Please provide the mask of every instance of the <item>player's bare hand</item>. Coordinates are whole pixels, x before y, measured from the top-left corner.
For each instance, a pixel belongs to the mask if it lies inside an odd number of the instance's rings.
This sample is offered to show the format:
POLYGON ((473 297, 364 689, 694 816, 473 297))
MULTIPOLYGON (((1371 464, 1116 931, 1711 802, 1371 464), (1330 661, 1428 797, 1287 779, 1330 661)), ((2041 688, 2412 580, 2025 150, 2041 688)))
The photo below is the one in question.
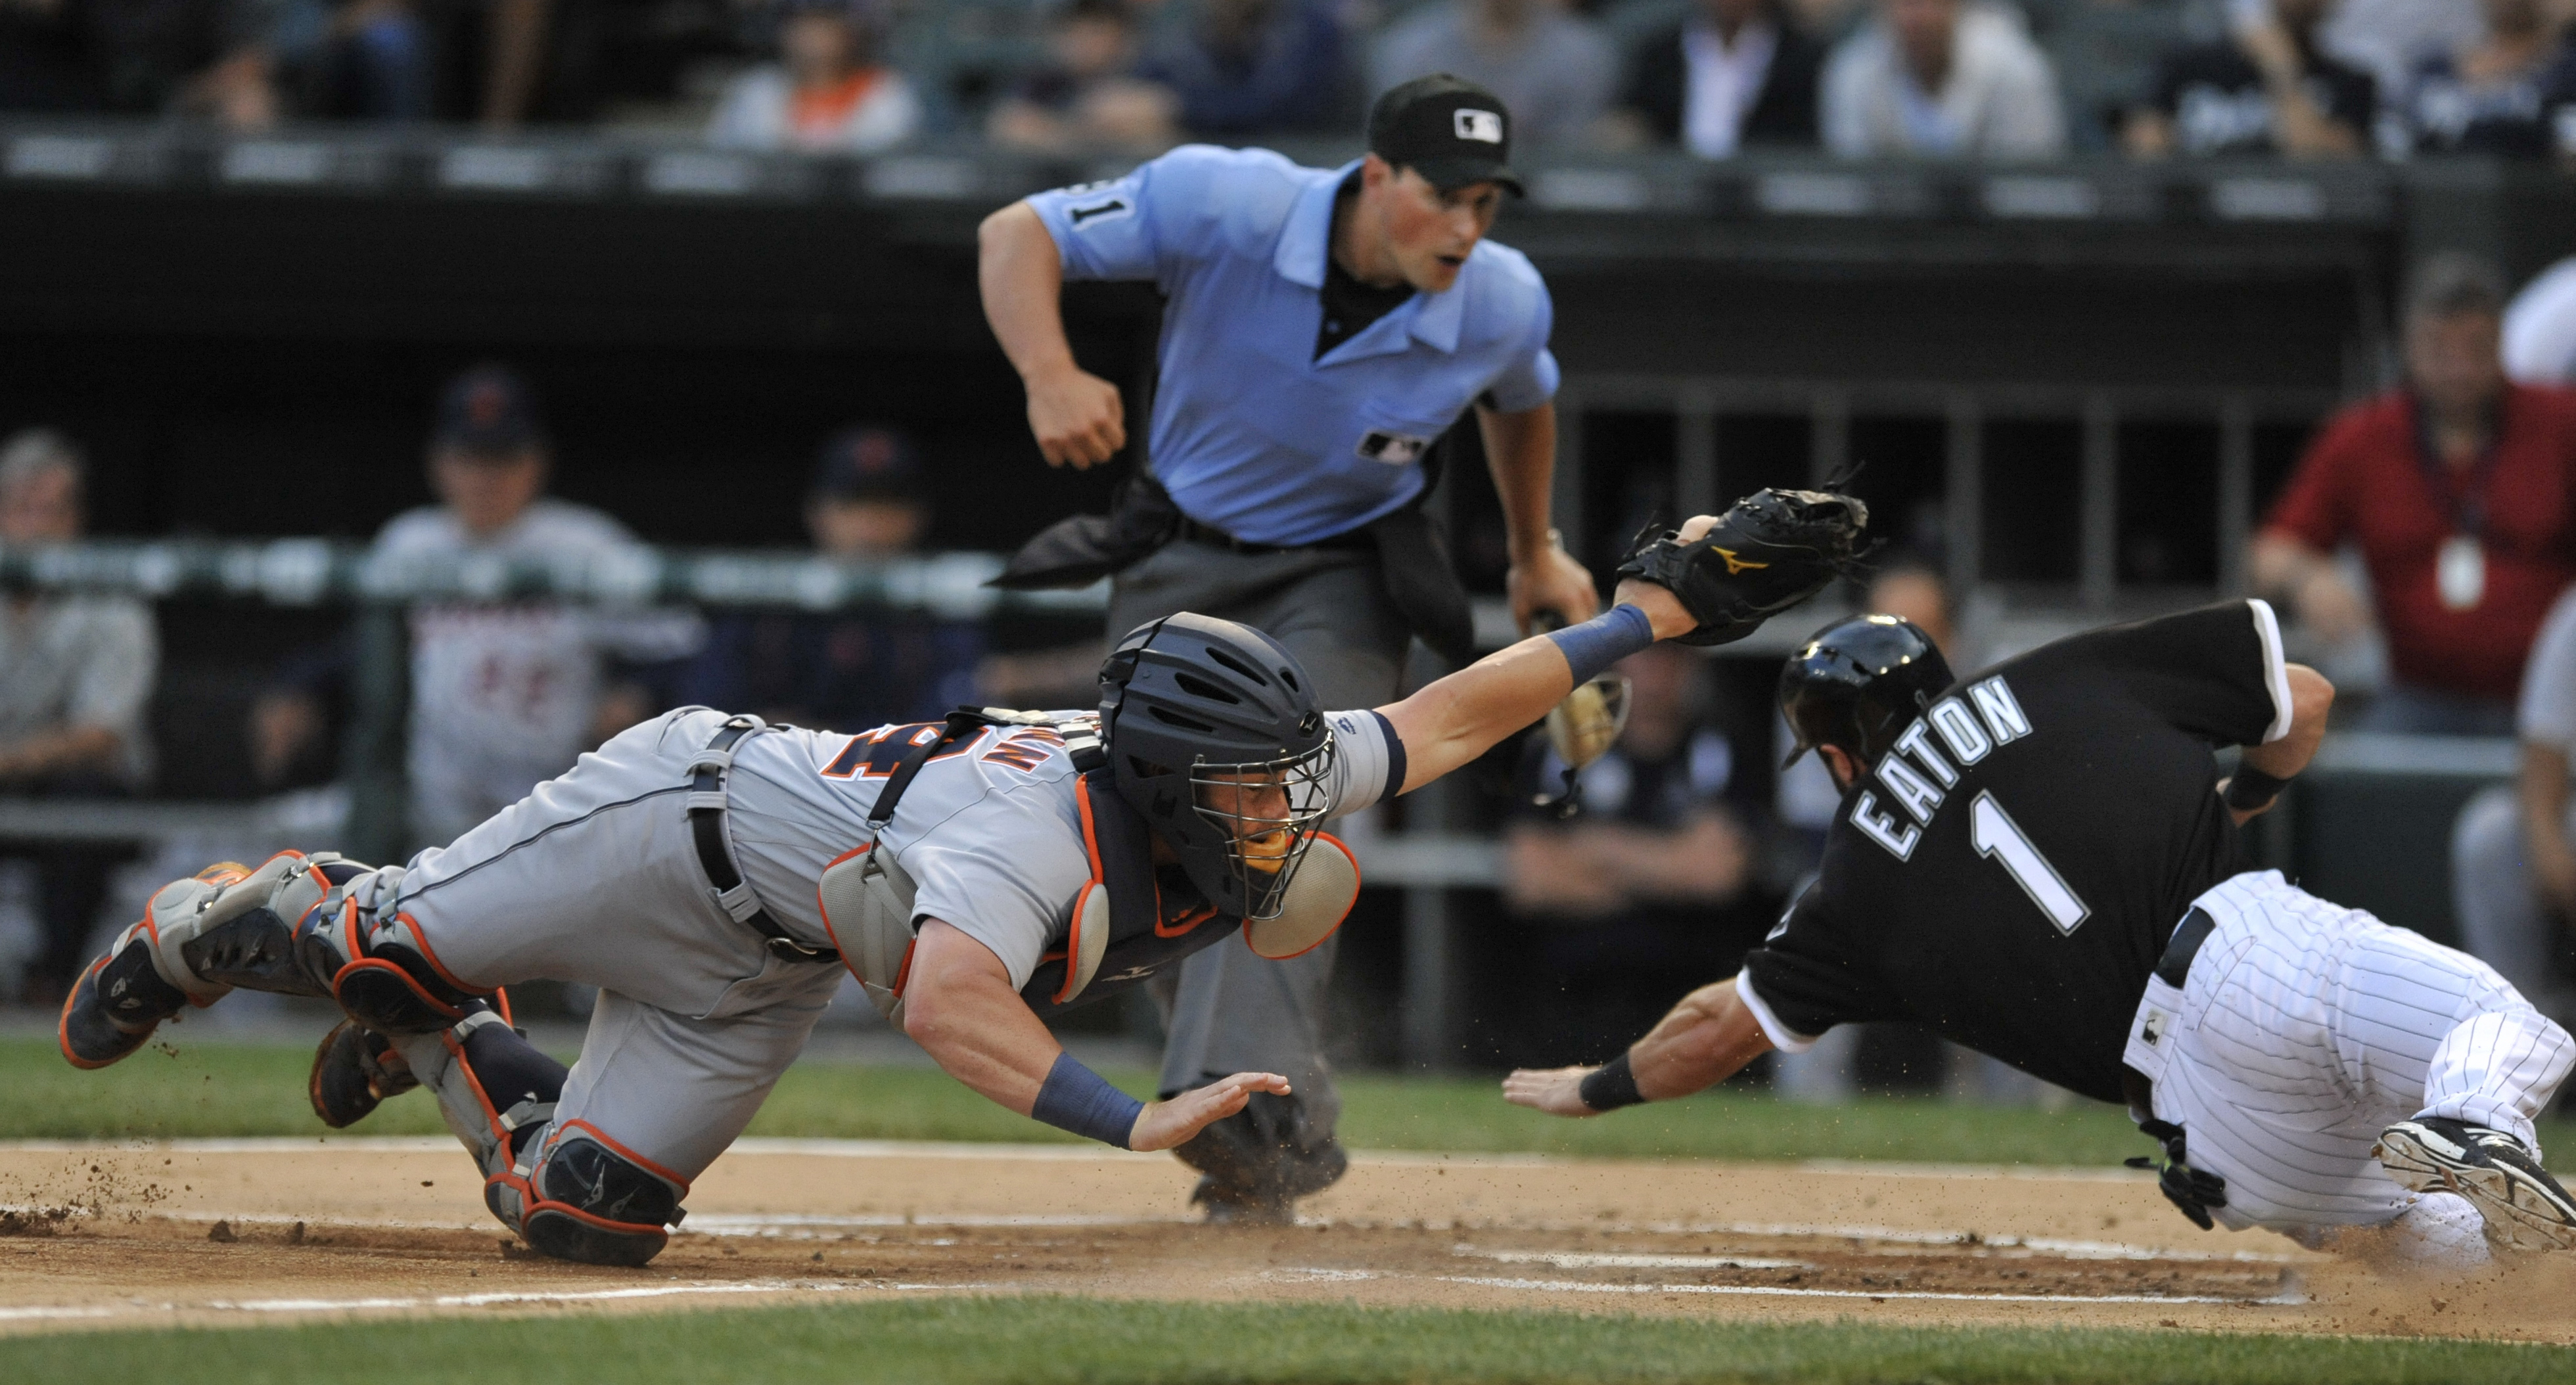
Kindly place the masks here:
POLYGON ((1212 1084, 1182 1092, 1169 1099, 1146 1103, 1132 1128, 1129 1144, 1136 1151, 1168 1150, 1189 1140, 1208 1124, 1243 1111, 1252 1092, 1289 1095, 1292 1087, 1284 1076, 1271 1073, 1237 1073, 1212 1084))
POLYGON ((1079 471, 1107 461, 1126 444, 1122 397, 1113 383, 1069 365, 1027 380, 1028 416, 1032 432, 1047 463, 1056 466, 1070 465, 1079 471))
POLYGON ((1555 611, 1569 624, 1583 622, 1599 612, 1599 596, 1589 570, 1562 549, 1550 543, 1539 555, 1511 565, 1507 577, 1507 589, 1517 627, 1525 634, 1531 632, 1536 614, 1542 611, 1555 611))
MULTIPOLYGON (((1657 639, 1667 639, 1697 629, 1698 622, 1669 590, 1657 584, 1631 578, 1618 584, 1614 599, 1617 603, 1636 605, 1648 616, 1657 639)), ((1717 521, 1717 516, 1704 515, 1694 517, 1681 526, 1679 532, 1683 541, 1693 541, 1705 534, 1717 521)))
POLYGON ((1598 1069, 1592 1066, 1575 1066, 1546 1070, 1521 1069, 1511 1072, 1503 1081, 1503 1096, 1511 1103, 1561 1117, 1582 1118, 1603 1114, 1584 1103, 1579 1092, 1582 1080, 1598 1069))

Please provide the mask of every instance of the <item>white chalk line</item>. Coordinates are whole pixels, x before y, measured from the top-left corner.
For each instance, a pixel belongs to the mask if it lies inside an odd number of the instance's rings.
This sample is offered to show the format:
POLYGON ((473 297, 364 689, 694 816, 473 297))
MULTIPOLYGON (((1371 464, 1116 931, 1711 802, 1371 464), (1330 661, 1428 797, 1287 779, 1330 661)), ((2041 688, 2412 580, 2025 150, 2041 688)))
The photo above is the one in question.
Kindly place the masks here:
POLYGON ((1650 1254, 1556 1251, 1521 1251, 1489 1249, 1463 1245, 1453 1248, 1453 1254, 1508 1263, 1535 1263, 1559 1269, 1607 1268, 1628 1269, 1810 1269, 1812 1263, 1795 1259, 1715 1254, 1650 1254))
MULTIPOLYGON (((1500 1225, 1429 1220, 1403 1223, 1306 1216, 1296 1223, 1305 1227, 1405 1225, 1429 1230, 1612 1231, 1689 1235, 1751 1235, 1771 1238, 1879 1242, 1870 1253, 1899 1255, 1941 1251, 1992 1252, 2011 1258, 2050 1256, 2079 1260, 2214 1262, 2286 1264, 2313 1257, 2247 1250, 2207 1251, 2044 1237, 1986 1236, 1885 1227, 1787 1223, 1638 1223, 1554 1222, 1500 1225)), ((1121 1214, 963 1213, 749 1214, 703 1213, 690 1216, 676 1234, 795 1240, 824 1239, 837 1232, 902 1228, 1099 1228, 1196 1224, 1186 1215, 1138 1216, 1121 1214)), ((453 1220, 192 1211, 158 1214, 162 1219, 245 1224, 407 1230, 499 1230, 498 1224, 479 1218, 453 1220)), ((77 1218, 93 1214, 86 1208, 54 1208, 32 1203, 0 1203, 0 1211, 43 1214, 61 1210, 77 1218)))
POLYGON ((2061 1305, 2094 1304, 2222 1305, 2248 1303, 2270 1306, 2287 1306, 2302 1301, 2285 1295, 2253 1300, 2213 1296, 2112 1295, 2065 1295, 1923 1291, 1884 1289, 1839 1290, 1786 1287, 1689 1284, 1641 1285, 1473 1276, 1432 1276, 1441 1282, 1525 1291, 1557 1293, 1658 1294, 1806 1297, 1844 1299, 2043 1303, 2061 1305))
POLYGON ((500 1306, 515 1304, 607 1302, 693 1296, 881 1291, 993 1291, 1012 1287, 985 1283, 938 1284, 891 1282, 768 1281, 711 1284, 700 1283, 589 1291, 503 1291, 469 1294, 334 1299, 300 1298, 143 1303, 120 1306, 0 1307, 0 1322, 91 1319, 159 1312, 307 1313, 392 1311, 500 1306))

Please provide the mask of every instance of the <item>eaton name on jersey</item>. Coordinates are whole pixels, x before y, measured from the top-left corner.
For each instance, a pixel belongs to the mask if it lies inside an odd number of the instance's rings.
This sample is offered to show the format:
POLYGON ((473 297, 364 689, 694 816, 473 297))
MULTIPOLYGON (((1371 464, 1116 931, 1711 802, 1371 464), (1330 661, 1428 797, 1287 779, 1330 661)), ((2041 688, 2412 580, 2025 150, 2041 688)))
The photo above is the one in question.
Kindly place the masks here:
POLYGON ((1902 861, 1908 860, 1951 789, 1959 783, 1963 767, 1976 765, 2002 745, 2029 735, 2033 727, 2003 676, 1997 674, 1942 697, 1907 727, 1871 774, 1903 811, 1903 817, 1883 806, 1876 792, 1865 788, 1854 797, 1849 818, 1858 830, 1902 861))

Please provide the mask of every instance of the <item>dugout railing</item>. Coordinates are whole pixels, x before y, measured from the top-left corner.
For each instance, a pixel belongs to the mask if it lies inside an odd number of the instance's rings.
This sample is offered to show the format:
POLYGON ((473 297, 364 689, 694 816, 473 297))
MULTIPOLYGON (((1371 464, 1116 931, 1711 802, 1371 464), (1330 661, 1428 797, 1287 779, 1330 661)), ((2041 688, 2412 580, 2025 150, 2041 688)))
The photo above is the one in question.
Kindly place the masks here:
MULTIPOLYGON (((631 606, 682 605, 706 609, 898 610, 972 621, 1032 612, 1086 622, 1104 607, 1105 586, 1070 592, 1008 593, 983 585, 1002 565, 996 554, 950 553, 872 564, 841 564, 800 553, 633 548, 604 561, 506 561, 484 556, 382 557, 360 545, 314 539, 106 542, 0 550, 0 595, 98 591, 157 601, 213 600, 346 609, 359 650, 340 771, 350 810, 333 840, 301 840, 368 859, 396 859, 413 846, 402 818, 408 663, 407 607, 425 601, 484 603, 552 599, 631 606)), ((2451 934, 2446 858, 2450 818, 2471 793, 2514 772, 2511 742, 2338 735, 2256 836, 2263 857, 2332 896, 2447 940, 2451 934)), ((1403 893, 1402 1055, 1410 1067, 1450 1066, 1463 1016, 1456 949, 1472 945, 1475 921, 1457 908, 1457 890, 1492 891, 1502 878, 1498 843, 1463 829, 1457 786, 1443 783, 1418 800, 1405 833, 1355 833, 1368 884, 1403 893)), ((78 801, 0 797, 0 839, 142 841, 213 831, 283 834, 299 809, 273 801, 78 801)), ((1491 646, 1509 635, 1509 616, 1490 600, 1480 603, 1480 635, 1491 646)), ((1711 651, 1717 657, 1774 657, 1787 635, 1763 638, 1711 651)), ((2028 633, 2032 638, 2102 618, 2068 611, 2028 633)), ((1781 625, 1804 629, 1832 614, 1821 606, 1781 625)))

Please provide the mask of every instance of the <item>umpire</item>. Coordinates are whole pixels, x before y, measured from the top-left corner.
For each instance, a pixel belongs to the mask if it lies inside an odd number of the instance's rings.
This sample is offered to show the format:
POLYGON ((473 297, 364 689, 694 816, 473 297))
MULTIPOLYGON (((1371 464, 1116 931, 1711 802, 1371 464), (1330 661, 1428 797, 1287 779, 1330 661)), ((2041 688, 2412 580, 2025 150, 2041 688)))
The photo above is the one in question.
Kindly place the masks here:
MULTIPOLYGON (((1031 541, 1002 580, 1007 586, 1075 585, 1114 572, 1110 633, 1186 609, 1266 630, 1296 653, 1328 708, 1376 706, 1395 697, 1412 635, 1455 662, 1473 654, 1468 606, 1437 533, 1421 510, 1442 435, 1472 404, 1508 527, 1511 609, 1525 631, 1541 610, 1581 621, 1598 607, 1590 575, 1557 545, 1549 523, 1558 367, 1547 346, 1553 312, 1544 282, 1522 254, 1485 240, 1505 193, 1522 192, 1508 161, 1512 118, 1491 91, 1444 74, 1394 87, 1372 109, 1367 156, 1336 169, 1304 168, 1273 152, 1185 145, 1114 181, 1039 194, 995 213, 980 228, 980 286, 988 321, 1027 388, 1030 426, 1048 463, 1085 468, 1110 460, 1128 441, 1119 389, 1074 363, 1058 302, 1064 279, 1152 280, 1167 298, 1145 468, 1123 486, 1111 516, 1068 519, 1031 541)), ((1176 1152, 1204 1175, 1194 1195, 1214 1220, 1285 1220, 1293 1200, 1331 1184, 1346 1164, 1332 1134, 1339 1103, 1320 1053, 1331 945, 1288 963, 1259 960, 1239 938, 1191 957, 1170 1000, 1162 1093, 1193 1088, 1240 1069, 1284 1073, 1295 1095, 1263 1097, 1176 1152)))

